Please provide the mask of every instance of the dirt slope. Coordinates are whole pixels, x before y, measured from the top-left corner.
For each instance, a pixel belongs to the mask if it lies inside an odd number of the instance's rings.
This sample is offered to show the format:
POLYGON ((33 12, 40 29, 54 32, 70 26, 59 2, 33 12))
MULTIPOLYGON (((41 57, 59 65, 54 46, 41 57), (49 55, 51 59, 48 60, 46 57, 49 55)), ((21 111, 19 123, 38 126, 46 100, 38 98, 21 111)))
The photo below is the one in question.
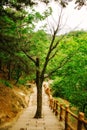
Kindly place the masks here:
POLYGON ((18 87, 14 86, 13 88, 10 88, 1 83, 0 84, 0 128, 6 124, 7 123, 11 122, 22 110, 28 106, 30 93, 33 91, 30 89, 30 88, 22 86, 18 87))

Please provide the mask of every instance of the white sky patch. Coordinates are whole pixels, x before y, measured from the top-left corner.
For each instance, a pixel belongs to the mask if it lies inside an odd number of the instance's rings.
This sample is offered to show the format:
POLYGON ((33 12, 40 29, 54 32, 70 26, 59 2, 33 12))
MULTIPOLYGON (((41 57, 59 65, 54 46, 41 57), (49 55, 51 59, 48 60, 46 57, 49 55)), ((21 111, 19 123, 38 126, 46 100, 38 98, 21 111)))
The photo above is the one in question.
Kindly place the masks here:
MULTIPOLYGON (((70 2, 68 6, 67 7, 63 9, 61 20, 61 23, 60 27, 59 34, 64 33, 75 30, 87 30, 87 8, 86 6, 81 8, 80 10, 76 9, 75 8, 76 4, 75 6, 74 3, 70 2)), ((57 2, 51 1, 51 2, 47 7, 46 5, 41 3, 40 1, 37 7, 36 5, 36 8, 35 8, 38 12, 43 13, 48 7, 52 7, 53 12, 51 16, 50 16, 44 21, 42 21, 38 22, 37 27, 36 25, 36 30, 41 29, 41 25, 42 26, 46 23, 48 24, 47 29, 46 27, 47 32, 52 33, 56 27, 58 23, 60 13, 61 9, 61 8, 58 4, 57 2)))
POLYGON ((82 8, 79 10, 73 8, 73 4, 72 4, 67 7, 69 8, 66 8, 66 14, 68 14, 68 16, 69 16, 66 24, 72 29, 76 28, 79 29, 87 29, 87 11, 86 7, 82 8))

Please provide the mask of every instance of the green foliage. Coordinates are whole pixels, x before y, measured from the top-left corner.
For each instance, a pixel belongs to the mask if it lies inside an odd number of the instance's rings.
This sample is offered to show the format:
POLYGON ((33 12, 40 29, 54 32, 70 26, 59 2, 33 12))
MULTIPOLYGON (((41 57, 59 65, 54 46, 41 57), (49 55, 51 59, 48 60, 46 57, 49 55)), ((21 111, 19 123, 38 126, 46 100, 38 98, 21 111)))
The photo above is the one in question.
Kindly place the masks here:
POLYGON ((71 103, 77 106, 78 106, 80 111, 83 111, 83 107, 86 102, 87 104, 87 92, 85 91, 77 90, 79 91, 74 91, 71 95, 70 99, 69 100, 71 103))
POLYGON ((0 79, 0 82, 4 84, 6 86, 12 88, 13 87, 9 82, 9 81, 4 80, 0 79))
POLYGON ((40 56, 41 59, 43 57, 45 52, 46 52, 46 48, 48 45, 48 38, 46 34, 43 30, 40 30, 38 31, 32 35, 31 42, 33 44, 30 45, 31 49, 31 54, 32 52, 34 56, 35 55, 40 56))
MULTIPOLYGON (((13 1, 8 1, 9 3, 9 5, 5 5, 5 9, 3 5, 6 4, 5 1, 3 1, 2 8, 0 8, 1 15, 0 16, 0 49, 1 67, 10 63, 11 61, 11 73, 9 74, 12 74, 11 78, 16 78, 17 80, 19 76, 19 72, 17 70, 18 65, 20 65, 20 69, 23 73, 27 73, 27 75, 29 70, 29 73, 33 71, 34 72, 35 72, 34 65, 27 57, 22 50, 23 49, 32 57, 40 56, 42 60, 45 57, 43 56, 45 48, 45 44, 47 44, 47 37, 45 32, 43 31, 34 32, 36 24, 38 24, 39 21, 43 20, 50 15, 51 11, 51 9, 50 7, 47 11, 46 9, 46 15, 45 12, 42 14, 41 13, 36 11, 33 7, 29 6, 28 9, 29 9, 27 12, 27 7, 25 10, 24 5, 25 1, 24 0, 22 4, 20 1, 11 0, 13 1)), ((35 4, 33 3, 31 2, 31 4, 35 4)), ((6 69, 9 71, 7 67, 6 69)))
POLYGON ((44 13, 45 17, 47 17, 52 14, 52 9, 53 8, 49 7, 48 8, 44 13))
POLYGON ((64 98, 64 94, 65 88, 64 88, 60 85, 58 84, 62 82, 61 81, 62 79, 58 77, 57 77, 52 84, 51 89, 52 87, 52 92, 53 96, 57 97, 61 97, 64 98))
POLYGON ((19 79, 18 83, 24 85, 26 84, 26 80, 24 79, 19 79))
POLYGON ((31 81, 35 79, 34 75, 29 75, 31 76, 26 76, 19 79, 18 84, 20 84, 24 85, 28 82, 26 81, 31 81))
MULTIPOLYGON (((63 65, 65 66, 61 66, 56 72, 54 77, 59 77, 54 80, 53 88, 53 92, 55 96, 59 96, 64 98, 68 100, 75 105, 77 105, 82 111, 83 104, 86 103, 87 97, 87 80, 87 32, 81 31, 75 31, 77 32, 72 32, 67 35, 62 41, 59 47, 60 47, 61 54, 66 55, 67 59, 68 57, 66 64, 63 65)), ((60 58, 61 60, 61 57, 60 58)))

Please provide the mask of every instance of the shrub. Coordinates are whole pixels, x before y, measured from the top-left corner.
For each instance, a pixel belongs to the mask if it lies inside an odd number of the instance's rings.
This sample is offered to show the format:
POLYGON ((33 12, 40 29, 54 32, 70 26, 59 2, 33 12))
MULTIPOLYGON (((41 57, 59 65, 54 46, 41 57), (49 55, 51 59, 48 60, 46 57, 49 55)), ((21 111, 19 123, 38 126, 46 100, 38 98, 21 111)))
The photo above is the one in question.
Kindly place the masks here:
POLYGON ((69 100, 70 100, 70 102, 79 107, 79 110, 82 111, 83 110, 83 106, 86 102, 87 104, 87 92, 84 91, 84 92, 80 90, 74 92, 69 100))
POLYGON ((7 86, 8 87, 12 88, 12 86, 8 81, 0 79, 0 82, 7 86))
POLYGON ((61 79, 55 79, 57 80, 53 80, 55 81, 53 82, 51 87, 52 89, 52 95, 56 97, 64 97, 64 88, 59 84, 60 80, 61 79))

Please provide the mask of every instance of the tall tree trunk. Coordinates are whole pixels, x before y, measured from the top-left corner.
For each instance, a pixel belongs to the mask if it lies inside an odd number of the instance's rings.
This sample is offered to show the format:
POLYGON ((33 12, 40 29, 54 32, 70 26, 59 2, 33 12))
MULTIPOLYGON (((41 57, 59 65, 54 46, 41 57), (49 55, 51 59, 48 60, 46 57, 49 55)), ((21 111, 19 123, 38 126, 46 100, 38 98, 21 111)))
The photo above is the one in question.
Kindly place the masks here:
POLYGON ((36 113, 34 117, 35 118, 41 118, 42 116, 42 84, 43 80, 40 76, 40 72, 39 63, 39 58, 36 58, 36 79, 37 93, 37 108, 36 113))
POLYGON ((41 86, 37 86, 37 108, 36 113, 34 117, 35 118, 41 118, 42 116, 42 87, 41 86))
POLYGON ((21 68, 19 64, 17 67, 16 65, 17 69, 15 70, 16 72, 16 80, 15 85, 18 83, 19 79, 21 76, 22 75, 21 71, 20 67, 21 68))

